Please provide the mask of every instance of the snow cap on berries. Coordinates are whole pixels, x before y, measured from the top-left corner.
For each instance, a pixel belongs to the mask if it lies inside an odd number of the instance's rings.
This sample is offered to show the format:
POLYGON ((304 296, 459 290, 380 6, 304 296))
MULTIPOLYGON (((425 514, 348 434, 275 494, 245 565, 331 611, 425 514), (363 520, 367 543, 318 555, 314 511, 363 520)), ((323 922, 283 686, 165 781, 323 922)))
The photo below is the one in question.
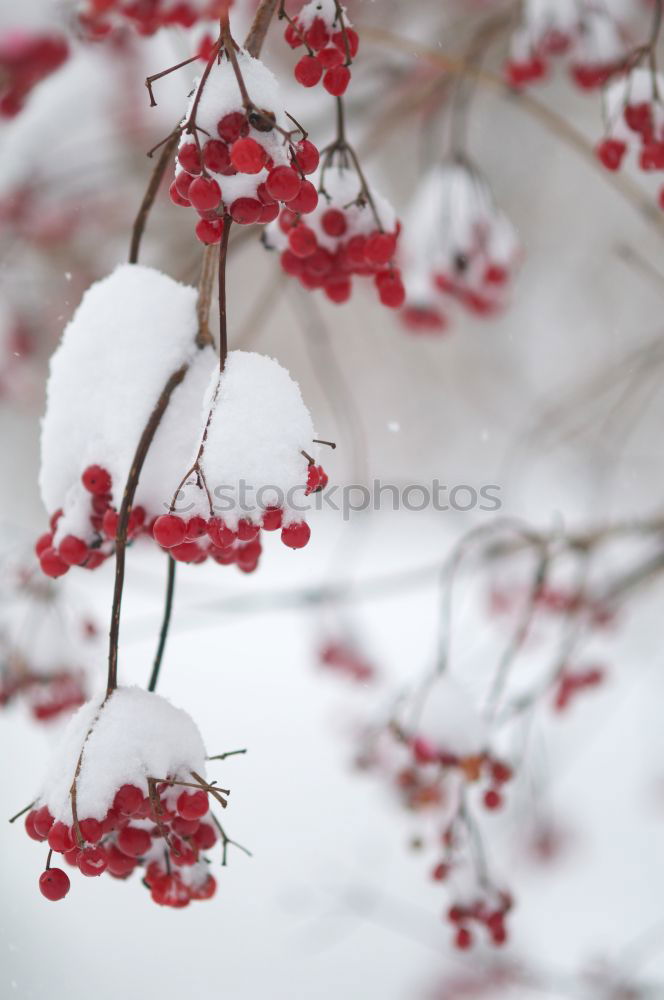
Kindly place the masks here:
POLYGON ((83 753, 77 781, 77 810, 80 817, 102 820, 111 806, 116 792, 124 785, 133 785, 148 794, 147 777, 172 778, 191 781, 191 771, 204 777, 206 752, 199 730, 186 712, 171 705, 165 698, 136 687, 116 689, 107 699, 102 695, 83 705, 70 722, 48 770, 39 799, 40 804, 46 805, 55 820, 71 825, 72 817, 70 791, 82 748, 83 753))
POLYGON ((479 756, 485 748, 487 735, 486 728, 479 711, 469 692, 462 684, 446 673, 434 678, 423 691, 418 691, 404 713, 404 727, 408 735, 425 742, 437 753, 451 754, 460 759, 479 756))

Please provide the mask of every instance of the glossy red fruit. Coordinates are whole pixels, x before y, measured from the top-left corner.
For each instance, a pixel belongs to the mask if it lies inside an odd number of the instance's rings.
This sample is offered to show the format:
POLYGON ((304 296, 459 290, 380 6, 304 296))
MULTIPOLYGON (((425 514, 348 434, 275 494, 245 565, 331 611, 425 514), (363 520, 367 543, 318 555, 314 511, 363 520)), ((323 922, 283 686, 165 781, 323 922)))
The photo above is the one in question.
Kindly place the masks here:
POLYGON ((345 55, 347 51, 352 60, 357 54, 359 47, 359 37, 357 32, 351 27, 345 26, 344 31, 340 30, 336 32, 332 35, 332 41, 345 55))
POLYGON ((81 477, 83 485, 88 492, 96 495, 109 493, 112 485, 112 480, 110 475, 107 470, 98 465, 90 465, 84 471, 81 477))
POLYGON ((262 516, 262 527, 267 531, 279 530, 282 526, 283 512, 281 508, 272 507, 265 510, 262 516))
POLYGON ((205 177, 196 177, 190 187, 188 196, 192 206, 199 212, 211 211, 218 208, 221 201, 221 189, 218 183, 214 179, 205 177))
POLYGON ((347 220, 344 212, 338 209, 331 208, 324 212, 321 218, 321 225, 325 233, 330 236, 335 237, 341 236, 346 232, 347 226, 347 220))
POLYGON ((316 236, 313 230, 304 225, 298 225, 290 230, 288 236, 289 247, 296 257, 305 258, 313 254, 317 248, 317 243, 316 236))
POLYGON ((216 173, 223 173, 228 169, 231 164, 229 149, 225 143, 218 140, 208 140, 203 147, 203 162, 206 168, 216 173))
POLYGON ((294 74, 297 81, 303 86, 309 88, 315 86, 321 79, 323 72, 323 67, 319 59, 314 56, 305 55, 299 60, 294 69, 294 74))
POLYGON ((367 237, 364 248, 364 254, 365 258, 370 264, 380 266, 387 264, 392 258, 396 249, 396 237, 393 233, 375 232, 367 237))
POLYGON ((222 218, 210 220, 204 219, 199 220, 195 228, 195 233, 199 241, 207 245, 211 245, 219 243, 222 238, 224 223, 222 218))
POLYGON ((350 81, 350 71, 344 64, 327 70, 323 78, 323 86, 332 96, 339 97, 344 94, 350 81))
POLYGON ((496 789, 488 789, 484 794, 483 799, 485 807, 492 811, 499 809, 502 805, 502 797, 496 789))
POLYGON ((187 791, 183 791, 179 796, 176 804, 178 813, 184 820, 192 820, 199 819, 207 813, 209 808, 208 797, 207 793, 202 789, 191 792, 187 791))
POLYGON ((596 148, 596 154, 602 164, 608 169, 612 171, 617 171, 620 167, 627 148, 626 144, 618 140, 607 138, 602 141, 596 148))
POLYGON ((194 179, 192 175, 183 170, 178 172, 173 183, 177 189, 178 193, 185 199, 188 201, 188 191, 194 179))
POLYGON ((129 857, 136 858, 140 857, 147 853, 152 843, 152 839, 148 831, 138 827, 128 825, 119 831, 117 838, 117 845, 120 850, 129 857))
POLYGON ((201 155, 195 142, 187 142, 180 147, 177 158, 181 166, 190 174, 196 175, 201 173, 202 166, 201 155))
POLYGON ((225 143, 233 143, 241 137, 247 135, 249 127, 246 117, 242 112, 231 112, 223 117, 217 124, 217 130, 220 137, 225 143))
POLYGON ((324 20, 319 17, 315 17, 308 29, 306 31, 304 36, 306 44, 315 51, 323 49, 327 44, 330 38, 330 34, 324 20))
POLYGON ((320 61, 324 69, 329 69, 343 64, 344 60, 344 55, 342 51, 335 46, 327 46, 319 52, 317 57, 320 61))
POLYGON ((89 552, 87 544, 81 539, 73 535, 68 535, 63 538, 58 547, 58 554, 68 566, 77 565, 81 565, 87 559, 89 552))
POLYGON ((69 827, 61 821, 58 821, 53 824, 48 834, 47 840, 50 848, 57 853, 63 853, 75 846, 73 835, 69 827))
POLYGON ((318 167, 320 158, 318 150, 316 146, 310 141, 305 139, 297 143, 294 149, 294 153, 299 169, 305 174, 310 174, 315 172, 318 167))
POLYGON ((254 198, 242 197, 235 200, 228 209, 232 219, 239 224, 245 225, 249 225, 258 221, 261 215, 263 207, 260 201, 254 198))
POLYGON ((211 849, 217 841, 218 837, 216 830, 211 824, 202 822, 199 825, 192 838, 199 850, 203 851, 211 849))
POLYGON ((281 540, 287 546, 294 549, 303 548, 308 542, 311 534, 309 526, 306 522, 295 522, 283 527, 281 533, 281 540))
POLYGON ((106 850, 107 858, 107 871, 116 877, 120 878, 125 877, 133 871, 136 866, 136 861, 120 851, 115 845, 111 844, 106 850))
POLYGON ((54 548, 46 548, 40 555, 39 559, 41 568, 44 574, 52 578, 56 578, 64 574, 68 571, 69 567, 60 556, 54 548))
POLYGON ((46 839, 54 821, 53 817, 50 813, 48 807, 44 805, 35 811, 33 822, 35 831, 38 833, 41 839, 46 839))
POLYGON ((80 833, 84 840, 89 844, 95 845, 102 839, 104 832, 102 823, 93 818, 88 818, 80 821, 79 824, 80 833))
POLYGON ((158 516, 153 525, 153 537, 162 547, 170 549, 182 543, 185 539, 187 533, 186 524, 179 516, 172 514, 158 516))
POLYGON ((290 202, 299 193, 302 183, 301 179, 297 172, 291 167, 287 166, 275 166, 268 174, 266 182, 266 189, 273 199, 285 202, 290 202))
POLYGON ((288 208, 292 211, 302 214, 307 214, 315 210, 318 204, 318 193, 314 185, 309 181, 304 179, 296 196, 288 202, 288 208))
POLYGON ((131 784, 124 784, 118 790, 115 795, 113 802, 113 808, 115 812, 123 816, 129 816, 133 815, 139 811, 142 805, 144 796, 140 788, 131 784))
POLYGON ((351 280, 347 278, 333 280, 325 283, 323 289, 325 294, 330 300, 336 304, 342 304, 350 298, 352 290, 351 280))
POLYGON ((183 195, 180 192, 175 181, 173 181, 169 188, 169 195, 173 204, 182 207, 188 207, 190 204, 189 200, 183 195))
POLYGON ((207 531, 207 521, 202 516, 194 516, 187 521, 186 526, 186 540, 196 540, 206 535, 207 531))
POLYGON ((104 848, 97 846, 92 846, 83 849, 79 852, 76 863, 82 874, 89 877, 99 876, 105 871, 108 866, 108 857, 104 848))
POLYGON ((235 141, 232 146, 230 152, 230 156, 232 164, 239 172, 249 174, 256 174, 264 167, 267 159, 267 155, 265 149, 255 140, 251 138, 240 138, 235 141))
POLYGON ((70 890, 70 881, 65 872, 58 868, 49 868, 42 873, 39 879, 39 887, 43 896, 50 901, 57 901, 64 898, 70 890))
POLYGON ((118 513, 114 509, 110 508, 106 510, 103 516, 102 523, 102 529, 105 536, 110 539, 115 539, 117 535, 119 519, 118 513))
POLYGON ((223 522, 222 518, 214 517, 207 522, 207 532, 208 536, 214 545, 221 549, 227 548, 234 542, 237 537, 237 533, 223 522))
POLYGON ((49 548, 52 548, 53 538, 52 533, 48 532, 39 536, 34 546, 35 555, 40 556, 42 552, 49 548))
POLYGON ((32 809, 27 815, 24 823, 26 831, 31 839, 42 842, 46 839, 46 836, 42 836, 37 830, 35 826, 35 818, 37 811, 32 809))

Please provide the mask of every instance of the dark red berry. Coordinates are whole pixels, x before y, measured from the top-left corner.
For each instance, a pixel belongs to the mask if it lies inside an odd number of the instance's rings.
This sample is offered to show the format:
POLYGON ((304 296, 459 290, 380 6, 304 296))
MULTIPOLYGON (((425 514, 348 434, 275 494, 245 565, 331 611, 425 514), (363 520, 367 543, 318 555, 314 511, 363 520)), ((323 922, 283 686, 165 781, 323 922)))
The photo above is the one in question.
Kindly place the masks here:
POLYGON ((239 224, 245 225, 249 225, 257 222, 261 215, 263 207, 260 201, 256 199, 247 197, 242 197, 237 199, 230 205, 229 212, 233 220, 239 224))
POLYGON ((318 167, 320 159, 318 149, 311 141, 304 139, 299 142, 294 148, 294 156, 297 162, 297 165, 303 174, 310 174, 315 172, 318 167))
POLYGON ((294 69, 294 74, 297 81, 302 85, 309 88, 315 86, 321 79, 323 72, 323 67, 320 61, 315 56, 305 55, 299 60, 294 69))
POLYGON ((152 529, 154 538, 162 547, 170 549, 177 545, 181 544, 185 539, 187 531, 185 522, 179 516, 171 514, 158 516, 155 521, 152 529))
POLYGON ((202 166, 201 155, 196 143, 192 142, 187 142, 180 147, 177 157, 180 164, 189 174, 197 175, 201 173, 202 166))
POLYGON ((223 117, 218 123, 217 130, 220 137, 225 142, 230 144, 242 137, 248 135, 249 126, 245 115, 240 112, 231 112, 223 117))
POLYGON ((64 898, 70 890, 70 881, 65 872, 58 868, 49 868, 42 873, 39 880, 39 887, 43 896, 50 901, 57 901, 64 898))
POLYGON ((222 173, 227 170, 231 164, 230 155, 228 147, 225 143, 218 140, 208 140, 203 147, 203 162, 206 168, 217 173, 222 173))
POLYGON ((119 788, 115 795, 113 802, 113 809, 118 813, 124 816, 131 816, 138 812, 143 802, 144 794, 137 786, 126 784, 119 788))
POLYGON ((190 186, 188 195, 190 203, 197 211, 201 212, 210 211, 218 208, 221 200, 221 190, 218 183, 214 179, 205 177, 197 177, 190 186))
POLYGON ((257 174, 265 165, 267 157, 264 147, 251 138, 240 138, 235 141, 232 146, 230 152, 230 156, 232 164, 239 172, 249 174, 257 174))
POLYGON ((314 211, 318 204, 318 193, 314 185, 309 181, 305 179, 301 183, 299 191, 295 197, 288 201, 288 206, 290 210, 301 214, 307 214, 314 211))
POLYGON ((346 232, 347 226, 346 216, 341 210, 332 208, 324 212, 321 218, 321 224, 324 232, 328 235, 334 237, 342 236, 346 232))
POLYGON ((289 202, 299 193, 302 182, 297 172, 292 168, 288 166, 276 166, 269 173, 266 182, 266 187, 269 194, 278 201, 289 202))
POLYGON ((288 237, 289 246, 292 252, 299 258, 305 258, 314 253, 317 248, 317 243, 316 236, 313 230, 303 225, 298 225, 290 230, 288 237))
POLYGON ((323 78, 323 86, 332 96, 339 97, 344 94, 348 86, 350 79, 350 71, 344 64, 327 70, 323 78))
POLYGON ((74 840, 70 828, 61 821, 57 821, 53 825, 50 830, 47 838, 49 846, 52 850, 58 853, 63 853, 71 849, 74 845, 74 840))
POLYGON ((56 578, 66 573, 70 569, 68 565, 53 548, 47 548, 42 551, 39 558, 41 569, 48 576, 52 578, 56 578))
POLYGON ((69 565, 80 565, 86 560, 89 551, 86 543, 81 539, 73 535, 68 535, 63 538, 58 547, 58 555, 69 565))
POLYGON ((104 848, 96 846, 91 846, 83 849, 79 852, 76 863, 79 869, 83 875, 91 877, 101 875, 106 869, 108 865, 108 859, 107 854, 104 848))
POLYGON ((202 789, 191 792, 187 791, 183 791, 179 796, 176 803, 178 812, 181 817, 186 820, 192 820, 199 819, 207 813, 209 806, 207 793, 202 789))
POLYGON ((222 218, 216 219, 202 219, 196 224, 195 231, 197 237, 199 241, 207 245, 212 245, 220 242, 223 232, 224 223, 222 218))
POLYGON ((281 531, 281 540, 287 546, 294 549, 302 548, 307 544, 310 538, 310 530, 309 525, 305 522, 295 522, 283 527, 281 531))
POLYGON ((88 492, 96 495, 109 493, 111 489, 112 483, 111 477, 108 471, 98 465, 90 465, 84 471, 81 477, 83 485, 88 492))
POLYGON ((148 831, 138 827, 128 825, 119 831, 117 838, 117 845, 120 850, 129 857, 136 858, 142 856, 147 853, 150 848, 152 841, 151 837, 148 831))

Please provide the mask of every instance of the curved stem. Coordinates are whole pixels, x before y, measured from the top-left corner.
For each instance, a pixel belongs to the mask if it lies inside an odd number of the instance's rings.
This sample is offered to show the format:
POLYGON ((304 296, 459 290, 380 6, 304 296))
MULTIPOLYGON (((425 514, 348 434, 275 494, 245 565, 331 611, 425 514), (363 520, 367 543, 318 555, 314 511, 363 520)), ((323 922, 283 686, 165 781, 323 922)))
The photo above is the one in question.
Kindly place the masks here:
POLYGON ((170 624, 173 601, 176 571, 176 562, 169 553, 167 557, 168 563, 166 591, 163 616, 157 649, 147 690, 153 693, 156 688, 170 624))
POLYGON ((227 309, 226 284, 226 269, 229 234, 232 222, 230 215, 226 214, 223 221, 223 232, 220 246, 218 270, 218 293, 219 315, 219 362, 220 372, 223 372, 228 352, 227 309))
POLYGON ((158 193, 166 168, 172 157, 180 137, 180 130, 176 129, 168 138, 163 146, 161 154, 153 172, 142 202, 133 225, 129 253, 129 263, 137 263, 142 239, 149 214, 158 193))

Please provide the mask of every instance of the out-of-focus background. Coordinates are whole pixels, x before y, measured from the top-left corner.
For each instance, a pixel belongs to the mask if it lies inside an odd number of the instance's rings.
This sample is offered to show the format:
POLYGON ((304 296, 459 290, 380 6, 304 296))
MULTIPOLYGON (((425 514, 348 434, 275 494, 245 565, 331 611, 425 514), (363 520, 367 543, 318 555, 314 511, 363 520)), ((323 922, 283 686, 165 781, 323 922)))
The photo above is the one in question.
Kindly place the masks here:
MULTIPOLYGON (((246 577, 227 566, 179 567, 174 617, 159 691, 195 717, 211 754, 246 747, 249 752, 216 765, 221 784, 232 789, 224 826, 254 857, 231 850, 214 899, 177 912, 154 906, 139 881, 75 878, 68 899, 54 907, 36 891, 44 850, 24 835, 21 822, 1 824, 0 996, 27 998, 138 995, 331 1000, 336 997, 439 1000, 459 997, 664 998, 664 733, 662 726, 661 584, 646 572, 607 627, 583 638, 579 662, 601 665, 605 681, 559 714, 548 697, 501 749, 522 761, 501 811, 476 810, 492 873, 516 898, 504 948, 455 949, 445 914, 452 898, 429 874, 438 857, 427 810, 406 809, 391 780, 357 765, 367 727, 384 723, 398 694, 417 684, 434 663, 441 613, 440 567, 459 538, 499 516, 515 516, 542 533, 591 532, 624 521, 635 527, 624 547, 593 566, 598 589, 661 552, 661 535, 638 534, 661 510, 663 219, 657 206, 658 182, 629 162, 618 175, 604 171, 591 152, 603 133, 601 92, 575 89, 563 67, 519 97, 500 85, 510 32, 509 19, 487 49, 465 120, 467 150, 520 235, 523 259, 503 312, 485 319, 452 303, 443 336, 417 335, 359 284, 350 302, 340 307, 280 276, 277 255, 266 253, 253 229, 234 233, 229 256, 230 341, 275 356, 299 382, 320 436, 338 443, 324 459, 332 483, 497 484, 502 510, 333 513, 311 514, 312 541, 298 554, 268 542, 259 571, 246 577), (358 682, 320 664, 321 647, 341 635, 374 667, 374 675, 358 682)), ((157 83, 158 107, 149 108, 143 79, 189 56, 200 29, 169 28, 144 39, 131 31, 95 44, 70 34, 71 58, 32 90, 21 113, 0 123, 0 406, 4 461, 0 511, 5 619, 17 566, 30 566, 32 545, 48 520, 37 490, 39 434, 49 356, 85 288, 126 258, 129 231, 151 169, 144 153, 168 133, 183 112, 194 75, 189 67, 157 83)), ((349 132, 371 181, 404 217, 427 167, 444 154, 456 63, 465 59, 477 28, 493 17, 518 18, 517 5, 483 0, 445 3, 355 0, 348 8, 362 40, 347 104, 349 132)), ((513 623, 496 613, 494 594, 529 585, 532 568, 519 559, 472 564, 451 615, 452 671, 479 698, 507 643, 513 623)), ((138 544, 129 551, 120 658, 121 683, 147 683, 163 603, 164 558, 150 546, 138 544)), ((0 710, 1 816, 10 816, 32 799, 65 719, 37 724, 25 702, 13 698, 0 710)), ((112 563, 92 574, 74 571, 55 584, 70 630, 94 620, 98 631, 75 653, 92 690, 103 687, 112 563)), ((141 260, 195 284, 201 255, 188 212, 171 204, 165 185, 150 217, 141 260)), ((334 104, 324 93, 299 88, 292 78, 293 55, 275 21, 263 54, 282 85, 286 105, 321 147, 332 137, 334 104)), ((75 4, 0 0, 0 29, 61 31, 75 4)), ((536 622, 519 662, 524 685, 541 657, 555 657, 570 635, 567 622, 536 622)), ((637 41, 648 36, 652 4, 612 4, 637 41)), ((236 3, 234 30, 242 38, 253 4, 236 3)), ((47 611, 21 606, 28 630, 39 629, 47 611)))

